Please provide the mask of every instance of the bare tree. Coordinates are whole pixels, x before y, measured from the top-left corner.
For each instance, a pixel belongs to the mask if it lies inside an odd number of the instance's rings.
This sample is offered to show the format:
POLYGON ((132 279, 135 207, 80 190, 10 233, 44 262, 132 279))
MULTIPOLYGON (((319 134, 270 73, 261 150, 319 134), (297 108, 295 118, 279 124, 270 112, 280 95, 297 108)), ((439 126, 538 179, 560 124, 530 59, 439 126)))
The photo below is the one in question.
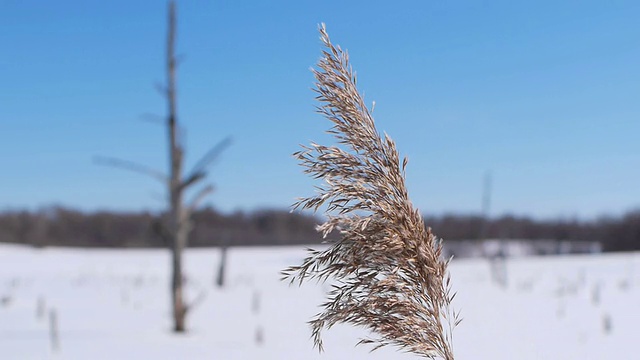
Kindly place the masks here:
POLYGON ((185 202, 185 191, 200 183, 207 175, 208 169, 213 162, 230 143, 230 138, 226 138, 210 149, 196 164, 191 171, 183 176, 183 167, 184 147, 181 136, 181 128, 177 120, 176 83, 176 69, 178 64, 175 54, 176 30, 176 8, 174 0, 169 3, 166 62, 167 80, 166 86, 160 88, 160 92, 166 97, 168 105, 168 112, 166 123, 168 133, 170 166, 168 175, 163 172, 132 162, 120 159, 99 157, 95 159, 99 164, 113 166, 148 175, 160 181, 166 185, 169 199, 168 218, 161 231, 172 251, 172 272, 171 289, 174 326, 174 332, 184 332, 186 315, 195 302, 189 305, 184 298, 183 287, 182 255, 185 248, 188 244, 188 235, 192 229, 191 214, 205 197, 213 191, 213 187, 209 184, 198 189, 190 202, 185 202))

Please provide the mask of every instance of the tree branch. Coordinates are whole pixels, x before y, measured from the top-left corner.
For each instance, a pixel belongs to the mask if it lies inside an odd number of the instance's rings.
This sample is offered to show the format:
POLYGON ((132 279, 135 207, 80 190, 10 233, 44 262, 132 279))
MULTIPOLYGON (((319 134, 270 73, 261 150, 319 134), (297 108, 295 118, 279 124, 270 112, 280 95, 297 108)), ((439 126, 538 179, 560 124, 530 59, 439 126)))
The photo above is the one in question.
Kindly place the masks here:
POLYGON ((209 167, 232 142, 232 137, 227 137, 221 141, 214 146, 208 151, 205 154, 195 165, 187 178, 183 181, 182 185, 183 189, 195 183, 206 176, 206 168, 209 167))
POLYGON ((164 126, 166 125, 166 120, 164 116, 156 114, 150 113, 144 113, 139 116, 140 120, 146 122, 164 126))
POLYGON ((206 290, 202 289, 199 293, 197 297, 189 304, 185 305, 184 311, 185 313, 186 314, 194 308, 203 302, 206 298, 207 293, 206 290))
POLYGON ((185 189, 201 180, 205 178, 206 174, 204 173, 196 173, 198 174, 193 174, 191 175, 186 179, 182 182, 181 187, 183 189, 185 189))
POLYGON ((116 158, 97 156, 93 158, 94 163, 101 165, 114 167, 131 171, 147 175, 165 184, 167 183, 168 179, 167 175, 162 172, 131 161, 116 158))
POLYGON ((207 185, 195 194, 191 201, 189 205, 189 211, 192 212, 196 209, 204 198, 208 195, 214 191, 214 187, 211 185, 207 185))

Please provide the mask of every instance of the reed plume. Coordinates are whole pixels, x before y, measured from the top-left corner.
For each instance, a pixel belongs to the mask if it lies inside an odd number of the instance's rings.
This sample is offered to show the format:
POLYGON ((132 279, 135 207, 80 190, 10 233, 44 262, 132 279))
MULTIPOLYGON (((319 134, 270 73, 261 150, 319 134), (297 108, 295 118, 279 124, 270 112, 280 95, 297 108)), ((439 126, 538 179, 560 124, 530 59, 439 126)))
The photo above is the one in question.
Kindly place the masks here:
POLYGON ((461 321, 451 307, 452 298, 447 268, 449 261, 442 258, 442 242, 425 226, 419 211, 413 207, 408 197, 405 181, 406 157, 401 161, 394 142, 388 135, 381 136, 376 129, 373 118, 356 86, 356 77, 350 65, 348 53, 332 44, 323 23, 319 30, 325 49, 314 73, 316 79, 317 111, 334 124, 328 132, 337 138, 338 146, 325 146, 313 143, 294 154, 307 173, 318 179, 324 179, 324 185, 319 187, 316 196, 301 199, 293 205, 293 209, 317 209, 324 207, 327 221, 318 227, 325 238, 335 230, 340 235, 338 240, 327 240, 329 247, 322 251, 311 250, 300 266, 292 266, 283 271, 284 278, 292 282, 314 279, 321 281, 332 280, 332 288, 319 314, 310 321, 314 342, 321 352, 323 348, 321 331, 338 323, 346 323, 363 327, 371 331, 373 338, 360 340, 357 344, 370 343, 374 345, 372 351, 382 346, 393 345, 426 358, 453 360, 451 341, 452 329, 461 321))

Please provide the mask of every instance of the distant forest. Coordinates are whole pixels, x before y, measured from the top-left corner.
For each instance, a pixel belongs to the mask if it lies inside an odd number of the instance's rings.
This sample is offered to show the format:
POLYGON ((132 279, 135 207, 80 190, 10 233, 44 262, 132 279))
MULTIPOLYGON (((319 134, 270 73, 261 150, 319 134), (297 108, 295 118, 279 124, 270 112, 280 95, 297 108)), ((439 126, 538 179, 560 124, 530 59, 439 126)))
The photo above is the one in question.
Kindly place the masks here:
MULTIPOLYGON (((41 247, 50 246, 105 247, 164 247, 168 245, 163 234, 163 215, 149 212, 124 213, 118 212, 96 212, 88 213, 60 207, 53 207, 34 212, 20 211, 7 211, 0 213, 0 242, 26 244, 41 247)), ((640 250, 640 209, 616 218, 602 218, 590 221, 566 220, 535 220, 525 217, 505 216, 484 221, 480 216, 462 215, 426 216, 424 221, 440 237, 448 241, 484 239, 535 239, 574 241, 601 241, 604 251, 623 251, 640 250)), ((205 208, 195 213, 190 242, 190 247, 219 246, 293 245, 318 244, 323 240, 314 228, 321 220, 310 215, 289 212, 284 210, 266 210, 223 214, 211 208, 205 208)))

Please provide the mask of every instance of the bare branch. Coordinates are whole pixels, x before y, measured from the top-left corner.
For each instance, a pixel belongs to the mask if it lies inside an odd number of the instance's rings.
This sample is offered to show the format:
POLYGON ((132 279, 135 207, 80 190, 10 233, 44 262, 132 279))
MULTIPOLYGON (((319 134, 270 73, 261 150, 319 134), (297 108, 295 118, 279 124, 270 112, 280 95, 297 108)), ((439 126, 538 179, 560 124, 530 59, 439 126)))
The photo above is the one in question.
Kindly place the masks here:
POLYGON ((204 173, 197 173, 191 175, 186 179, 182 182, 181 187, 183 189, 185 189, 205 178, 206 174, 204 173))
POLYGON ((189 175, 183 183, 184 188, 196 182, 200 179, 206 176, 206 170, 220 155, 227 148, 231 145, 232 141, 232 137, 227 137, 221 141, 214 146, 208 151, 205 154, 195 165, 189 175))
POLYGON ((187 313, 200 304, 206 299, 207 292, 203 289, 199 293, 197 297, 189 304, 185 305, 185 309, 184 310, 185 314, 187 313))
POLYGON ((164 126, 166 122, 166 120, 164 116, 156 114, 150 113, 144 113, 139 116, 140 120, 146 122, 164 126))
POLYGON ((167 183, 168 179, 167 175, 162 172, 137 163, 126 160, 115 158, 109 157, 95 156, 93 160, 95 164, 114 167, 131 171, 147 175, 165 184, 167 183))
POLYGON ((207 185, 195 194, 190 203, 189 208, 191 212, 195 210, 206 196, 210 194, 215 190, 213 186, 211 185, 207 185))

